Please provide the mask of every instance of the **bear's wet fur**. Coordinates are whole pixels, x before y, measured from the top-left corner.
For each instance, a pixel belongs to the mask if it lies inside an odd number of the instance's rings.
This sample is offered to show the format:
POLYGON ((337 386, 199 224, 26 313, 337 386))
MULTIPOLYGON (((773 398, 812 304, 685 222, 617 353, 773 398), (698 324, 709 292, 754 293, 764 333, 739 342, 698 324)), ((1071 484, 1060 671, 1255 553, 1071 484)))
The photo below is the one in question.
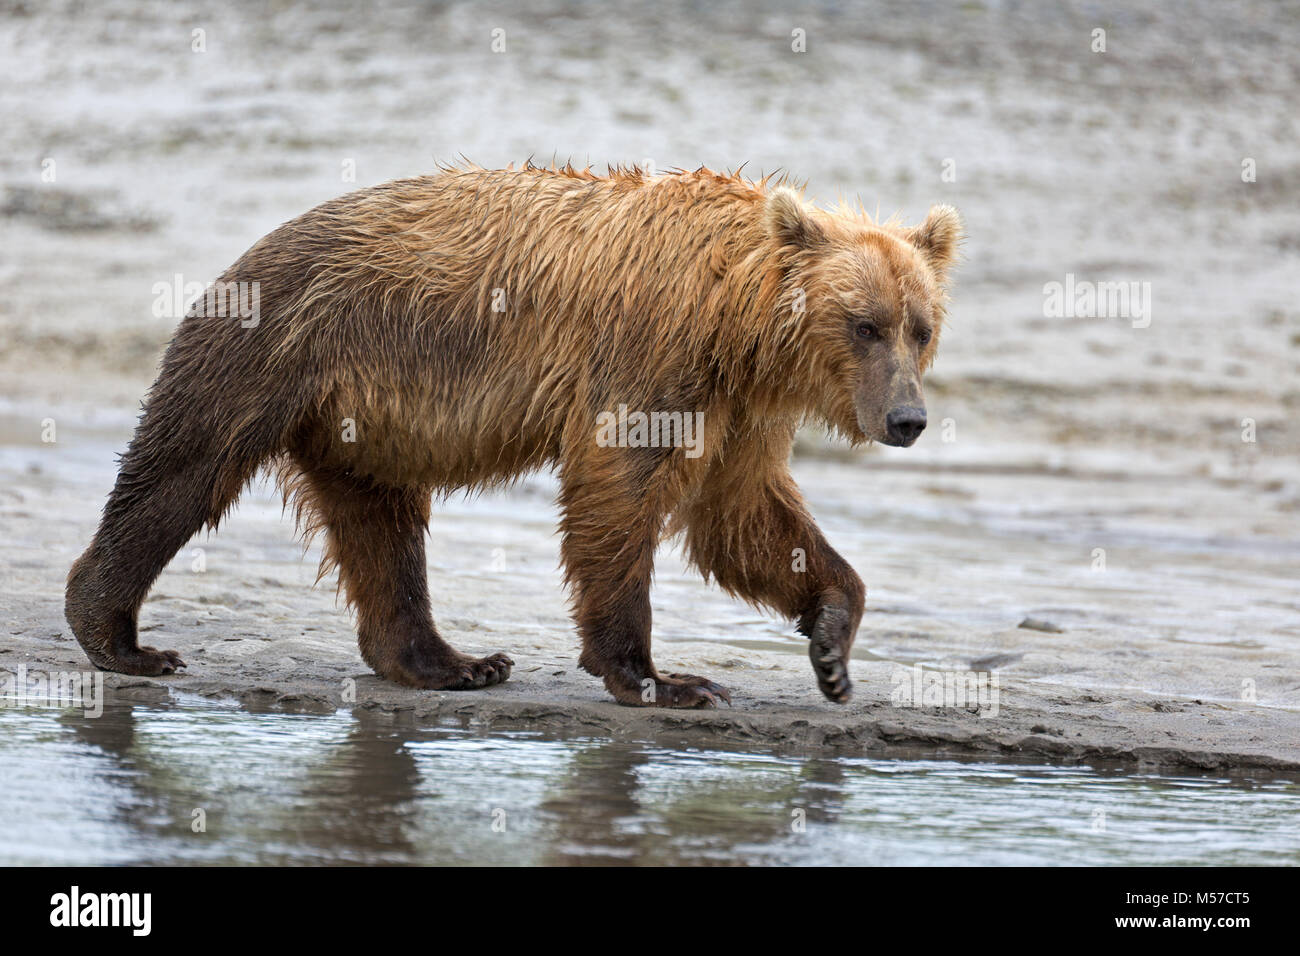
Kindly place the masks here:
POLYGON ((96 667, 155 676, 185 665, 176 652, 137 645, 138 610, 155 578, 193 534, 218 523, 260 466, 274 467, 306 530, 326 533, 325 559, 355 609, 361 654, 377 674, 413 688, 474 689, 506 681, 513 663, 504 653, 478 659, 457 652, 437 633, 426 580, 425 535, 433 495, 503 485, 546 465, 559 473, 563 565, 583 646, 579 663, 624 704, 696 708, 731 698, 706 677, 658 673, 651 659, 649 591, 656 545, 682 531, 690 561, 730 593, 799 622, 822 693, 842 703, 851 693, 847 662, 866 598, 862 580, 822 537, 787 470, 795 429, 804 421, 821 422, 851 442, 912 443, 925 423, 919 378, 935 355, 961 223, 954 209, 938 205, 918 227, 874 222, 861 211, 815 209, 787 186, 700 170, 652 177, 630 168, 598 174, 528 165, 517 171, 458 168, 369 188, 323 204, 262 238, 217 281, 258 284, 258 316, 210 316, 197 307, 178 325, 109 498, 97 534, 68 574, 65 616, 96 667), (669 418, 676 413, 703 423, 703 437, 691 454, 680 443, 600 440, 611 415, 669 418))

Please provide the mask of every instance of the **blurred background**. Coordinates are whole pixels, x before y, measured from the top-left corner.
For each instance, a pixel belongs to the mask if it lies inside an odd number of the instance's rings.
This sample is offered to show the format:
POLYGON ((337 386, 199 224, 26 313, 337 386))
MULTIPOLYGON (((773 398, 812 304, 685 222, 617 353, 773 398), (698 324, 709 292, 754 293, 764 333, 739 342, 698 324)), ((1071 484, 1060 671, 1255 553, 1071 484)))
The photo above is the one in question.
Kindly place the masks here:
MULTIPOLYGON (((1245 668, 1267 702, 1300 706, 1300 690, 1276 662, 1296 653, 1300 425, 1300 218, 1297 214, 1300 9, 1295 3, 1198 1, 1142 8, 1102 2, 658 3, 166 3, 0 2, 0 395, 6 580, 21 607, 10 628, 56 628, 63 570, 88 539, 139 405, 176 318, 155 313, 156 283, 209 281, 273 226, 332 196, 465 157, 488 167, 555 157, 561 162, 790 171, 822 205, 844 198, 916 222, 935 201, 957 205, 969 229, 939 360, 928 381, 931 427, 916 448, 845 451, 808 435, 795 466, 817 515, 871 588, 861 647, 887 660, 966 661, 998 654, 1031 678, 1236 699, 1245 668), (1150 283, 1150 320, 1047 315, 1044 286, 1068 280, 1150 283), (1040 617, 1071 637, 1016 627, 1024 616, 1040 617)), ((490 565, 492 548, 509 548, 511 572, 484 585, 523 602, 518 611, 568 640, 545 477, 507 496, 495 524, 472 504, 453 504, 434 524, 454 545, 430 556, 437 572, 490 565)), ((311 578, 277 513, 257 524, 246 506, 212 547, 216 577, 163 579, 172 592, 245 584, 260 560, 267 579, 311 578)), ((661 632, 684 626, 704 638, 795 646, 780 623, 746 616, 668 559, 655 600, 661 632), (681 597, 710 602, 702 621, 680 609, 681 597)), ((304 618, 329 604, 319 594, 289 609, 304 618)))
POLYGON ((842 722, 862 737, 990 746, 988 760, 1159 750, 1181 766, 1295 765, 1300 661, 1300 203, 1300 6, 1293 2, 784 2, 189 2, 0 0, 0 671, 86 668, 61 614, 65 571, 88 542, 177 313, 167 305, 176 284, 207 283, 274 226, 342 193, 466 157, 484 166, 547 160, 791 172, 822 205, 845 199, 915 223, 938 201, 957 205, 969 228, 938 361, 926 384, 931 426, 913 449, 848 449, 805 434, 792 467, 824 532, 868 582, 868 606, 854 651, 855 700, 845 709, 821 700, 792 627, 731 600, 662 548, 652 598, 660 669, 707 674, 731 686, 743 735, 731 750, 587 739, 616 719, 597 680, 581 673, 560 579, 551 475, 536 475, 503 493, 439 503, 430 526, 430 587, 440 627, 464 651, 509 650, 519 664, 509 684, 478 695, 413 694, 370 678, 330 578, 314 589, 317 552, 304 556, 272 487, 256 484, 216 535, 198 535, 163 573, 142 613, 142 640, 182 651, 190 671, 161 684, 109 677, 119 696, 100 720, 71 711, 0 710, 0 862, 538 862, 1271 863, 1296 859, 1295 784, 1109 777, 1084 769, 762 754, 752 729, 797 748, 821 743, 812 729, 842 722), (917 666, 1000 677, 1000 715, 892 708, 895 674, 917 666), (1138 283, 1141 315, 1054 313, 1046 289, 1071 283, 1138 283), (506 716, 523 704, 520 732, 427 729, 429 711, 506 716), (509 808, 512 837, 481 838, 492 807, 509 808), (323 709, 315 718, 262 712, 270 703, 323 709), (566 712, 583 740, 546 736, 566 712), (212 810, 211 834, 190 832, 195 806, 212 810), (791 806, 808 808, 808 834, 791 834, 791 806), (366 706, 334 708, 350 681, 366 706))
POLYGON ((1115 454, 1121 462, 1188 460, 1215 471, 1298 450, 1296 368, 1300 360, 1297 84, 1300 6, 1282 3, 1189 3, 1141 12, 1101 3, 646 4, 617 9, 601 3, 274 3, 108 3, 2 3, 0 11, 4 260, 0 272, 4 371, 60 378, 75 368, 147 379, 175 319, 152 315, 153 284, 177 274, 206 283, 271 227, 334 195, 466 157, 489 167, 533 158, 694 168, 789 170, 824 204, 842 197, 915 221, 936 200, 959 206, 971 233, 932 392, 958 425, 952 456, 992 442, 1115 454), (1070 273, 1081 279, 1150 282, 1153 320, 1144 330, 1120 320, 1045 318, 1043 286, 1070 273), (1263 448, 1241 448, 1240 418, 1255 418, 1263 448), (1256 181, 1242 182, 1245 159, 1255 161, 1256 181))

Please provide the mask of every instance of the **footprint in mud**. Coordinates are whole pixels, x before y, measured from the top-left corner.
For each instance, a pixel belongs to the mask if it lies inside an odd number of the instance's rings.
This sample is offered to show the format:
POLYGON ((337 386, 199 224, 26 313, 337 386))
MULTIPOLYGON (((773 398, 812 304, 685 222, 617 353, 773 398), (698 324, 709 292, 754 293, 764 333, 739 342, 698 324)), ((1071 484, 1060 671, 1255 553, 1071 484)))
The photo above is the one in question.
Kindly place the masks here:
POLYGON ((970 671, 987 671, 1009 666, 1023 660, 1025 655, 1021 653, 1005 653, 1001 654, 994 654, 972 659, 969 666, 970 671))

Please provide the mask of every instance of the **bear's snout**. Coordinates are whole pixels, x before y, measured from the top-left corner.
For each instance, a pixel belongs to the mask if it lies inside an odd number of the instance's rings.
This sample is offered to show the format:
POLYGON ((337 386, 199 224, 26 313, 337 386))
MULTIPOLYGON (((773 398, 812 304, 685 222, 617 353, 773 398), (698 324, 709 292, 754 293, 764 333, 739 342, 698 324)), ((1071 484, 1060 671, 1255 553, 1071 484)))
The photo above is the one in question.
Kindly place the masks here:
POLYGON ((895 446, 906 447, 914 443, 926 426, 927 418, 925 408, 909 405, 892 409, 886 416, 887 443, 895 446))

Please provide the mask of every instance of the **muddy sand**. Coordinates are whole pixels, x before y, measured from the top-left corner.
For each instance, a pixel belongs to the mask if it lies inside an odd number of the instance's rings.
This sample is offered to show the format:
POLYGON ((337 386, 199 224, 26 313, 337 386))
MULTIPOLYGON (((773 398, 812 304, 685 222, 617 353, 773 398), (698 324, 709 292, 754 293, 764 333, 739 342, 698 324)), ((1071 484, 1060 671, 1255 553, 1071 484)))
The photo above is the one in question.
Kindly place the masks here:
POLYGON ((1300 163, 1294 98, 1300 25, 1282 5, 1193 3, 1139 13, 1119 6, 890 3, 862 9, 655 5, 616 18, 562 5, 379 5, 364 18, 337 7, 110 3, 0 5, 0 230, 0 669, 81 670, 87 664, 62 618, 62 577, 91 536, 142 397, 177 316, 157 313, 156 283, 208 281, 274 225, 353 187, 423 172, 461 152, 489 167, 529 157, 794 171, 822 203, 843 195, 916 221, 935 200, 958 205, 970 231, 929 399, 931 427, 914 449, 845 450, 808 433, 793 468, 827 536, 860 571, 870 592, 852 667, 857 693, 845 708, 822 701, 794 629, 730 599, 685 568, 671 542, 662 551, 652 598, 660 669, 707 674, 732 690, 735 706, 703 714, 620 708, 582 671, 560 584, 553 478, 541 473, 502 493, 440 503, 430 526, 429 569, 436 616, 449 640, 466 652, 508 651, 518 663, 509 684, 478 693, 413 692, 368 677, 331 577, 313 588, 318 553, 304 553, 269 486, 258 484, 216 535, 195 538, 163 574, 142 614, 143 641, 181 651, 189 672, 155 681, 108 676, 114 694, 147 697, 172 690, 240 699, 250 708, 325 709, 354 705, 493 726, 876 753, 934 750, 1178 768, 1300 770, 1300 310, 1300 228, 1293 189, 1300 163), (928 673, 996 673, 998 712, 894 706, 895 677, 918 665, 928 673), (1045 307, 1045 283, 1079 280, 1151 283, 1146 317, 1053 317, 1045 307), (806 31, 807 53, 789 50, 793 28, 806 31), (490 52, 494 28, 506 30, 507 52, 490 52), (1096 27, 1107 30, 1107 52, 1089 49, 1096 27))
MULTIPOLYGON (((1010 476, 968 468, 897 468, 872 460, 843 463, 814 460, 796 465, 796 473, 830 536, 873 584, 852 667, 857 692, 847 707, 825 702, 817 692, 801 639, 780 621, 749 610, 700 580, 670 546, 661 551, 653 596, 660 669, 707 674, 733 691, 734 706, 707 713, 624 708, 608 701, 598 680, 576 669, 577 640, 568 622, 558 573, 552 478, 539 474, 509 493, 443 502, 431 523, 430 586, 443 631, 461 649, 479 654, 507 650, 518 664, 507 685, 475 692, 413 692, 369 675, 331 578, 313 588, 318 551, 304 553, 272 487, 262 482, 217 535, 197 537, 164 572, 142 613, 142 642, 179 649, 189 671, 155 680, 108 675, 107 687, 148 700, 166 689, 241 700, 249 708, 319 711, 355 706, 394 711, 417 721, 466 720, 482 726, 679 739, 683 746, 726 743, 875 754, 916 748, 1171 768, 1300 770, 1300 714, 1295 705, 1295 654, 1281 632, 1269 639, 1225 639, 1213 616, 1189 621, 1176 589, 1208 586, 1196 544, 1137 531, 1162 516, 1161 482, 1144 495, 1133 492, 1134 477, 1027 469, 1010 476), (935 671, 996 673, 998 695, 941 708, 898 706, 897 692, 916 664, 935 671), (1070 531, 1094 525, 1076 495, 1090 487, 1125 500, 1126 531, 1070 531), (1094 571, 1087 544, 1113 541, 1111 565, 1094 571), (937 579, 925 576, 937 561, 946 569, 937 579), (1241 700, 1244 680, 1258 699, 1241 700)), ((4 475, 8 610, 0 670, 81 670, 86 662, 61 617, 61 575, 83 545, 111 476, 111 442, 67 415, 58 440, 85 458, 73 476, 52 476, 40 465, 50 447, 11 448, 4 475)), ((1284 561, 1266 551, 1234 554, 1237 599, 1248 587, 1260 621, 1293 596, 1284 561)), ((1204 508, 1227 508, 1232 494, 1206 483, 1204 508)), ((1246 609, 1217 609, 1220 620, 1246 609)))

